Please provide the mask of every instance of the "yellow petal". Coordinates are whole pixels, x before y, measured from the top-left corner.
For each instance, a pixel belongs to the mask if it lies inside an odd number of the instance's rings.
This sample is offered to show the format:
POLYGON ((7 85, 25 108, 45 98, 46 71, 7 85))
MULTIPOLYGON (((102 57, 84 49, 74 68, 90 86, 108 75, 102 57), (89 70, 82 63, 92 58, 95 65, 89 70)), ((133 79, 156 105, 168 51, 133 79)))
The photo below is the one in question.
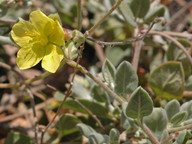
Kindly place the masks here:
MULTIPOLYGON (((52 31, 53 29, 53 27, 51 26, 54 21, 50 18, 45 15, 45 14, 38 10, 36 11, 31 12, 30 17, 30 19, 32 23, 34 26, 35 27, 37 28, 40 33, 41 31, 41 34, 45 34, 48 32, 44 30, 46 29, 45 28, 48 23, 49 27, 48 25, 49 29, 49 31, 52 31)), ((47 28, 46 30, 48 30, 47 28)))
POLYGON ((30 68, 34 66, 38 63, 40 62, 40 61, 43 57, 45 53, 45 49, 42 45, 38 44, 34 44, 34 45, 31 46, 33 47, 24 47, 19 50, 17 54, 17 58, 16 60, 17 64, 20 69, 26 69, 30 68))
POLYGON ((64 56, 63 52, 61 48, 56 46, 57 45, 48 44, 46 47, 46 52, 44 57, 42 61, 42 67, 46 70, 52 73, 55 73, 58 68, 59 68, 61 60, 62 60, 64 56))
POLYGON ((47 16, 55 21, 57 21, 61 24, 59 25, 62 25, 61 19, 60 18, 58 14, 58 13, 54 14, 49 14, 51 15, 47 16))
POLYGON ((11 35, 13 39, 16 43, 18 45, 21 47, 25 47, 29 46, 29 44, 35 43, 38 39, 39 41, 39 35, 40 35, 37 31, 37 29, 29 22, 25 21, 21 21, 17 23, 13 26, 11 33, 11 35))
POLYGON ((48 37, 49 41, 56 44, 56 45, 63 46, 65 45, 64 36, 65 35, 62 27, 59 22, 60 21, 55 20, 57 21, 54 21, 53 25, 52 25, 54 29, 53 30, 51 34, 50 32, 50 35, 48 37))

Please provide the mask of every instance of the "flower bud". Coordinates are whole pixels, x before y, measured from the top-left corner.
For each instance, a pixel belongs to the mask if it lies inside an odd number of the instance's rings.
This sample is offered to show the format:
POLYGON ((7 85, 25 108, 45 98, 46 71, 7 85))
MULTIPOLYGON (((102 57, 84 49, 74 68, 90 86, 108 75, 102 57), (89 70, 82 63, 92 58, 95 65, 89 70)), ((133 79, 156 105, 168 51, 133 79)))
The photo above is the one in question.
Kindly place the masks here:
POLYGON ((78 44, 76 45, 79 46, 83 43, 85 42, 85 38, 83 34, 79 31, 78 30, 74 30, 72 34, 73 34, 73 41, 78 44))
POLYGON ((67 43, 66 44, 64 47, 64 50, 63 48, 65 58, 72 60, 75 60, 73 59, 77 58, 78 54, 78 50, 75 45, 73 41, 70 41, 67 43))
POLYGON ((70 40, 72 37, 72 32, 70 30, 66 29, 64 29, 65 39, 64 37, 65 41, 66 41, 70 40))

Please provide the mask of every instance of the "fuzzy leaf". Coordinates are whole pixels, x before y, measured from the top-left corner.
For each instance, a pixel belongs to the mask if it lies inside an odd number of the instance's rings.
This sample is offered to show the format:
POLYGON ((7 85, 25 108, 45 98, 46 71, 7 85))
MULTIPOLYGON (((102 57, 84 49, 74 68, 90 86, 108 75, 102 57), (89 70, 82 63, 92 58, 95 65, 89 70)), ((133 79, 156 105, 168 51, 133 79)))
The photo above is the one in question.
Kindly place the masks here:
POLYGON ((172 117, 170 122, 174 124, 172 125, 178 125, 179 124, 186 119, 187 113, 188 112, 182 111, 184 112, 180 112, 176 114, 172 117))
POLYGON ((187 101, 189 102, 185 102, 185 103, 181 105, 180 110, 181 111, 186 111, 187 113, 187 119, 192 118, 192 101, 187 101))
POLYGON ((176 100, 170 100, 172 101, 168 102, 165 108, 167 115, 169 120, 177 113, 180 111, 180 105, 178 101, 176 100))
POLYGON ((125 20, 128 24, 128 25, 132 27, 136 27, 136 24, 133 13, 129 5, 124 1, 122 1, 119 7, 119 9, 123 16, 125 20))
POLYGON ((73 133, 79 130, 75 127, 78 123, 82 122, 80 120, 74 116, 70 114, 65 114, 61 116, 55 125, 56 130, 59 134, 63 136, 66 135, 73 133))
POLYGON ((157 96, 159 97, 171 99, 171 98, 180 99, 181 99, 183 95, 184 85, 184 74, 182 64, 179 62, 168 62, 163 64, 162 64, 153 71, 150 76, 148 81, 150 86, 157 96))
MULTIPOLYGON (((98 117, 103 117, 104 119, 107 115, 107 109, 102 105, 98 102, 94 102, 89 100, 83 99, 79 99, 80 102, 94 114, 98 117)), ((74 100, 70 99, 69 99, 65 102, 64 107, 65 108, 67 108, 73 110, 77 112, 82 112, 80 113, 88 114, 85 110, 78 105, 74 100)))
POLYGON ((161 108, 154 108, 152 113, 148 116, 144 117, 144 122, 154 135, 160 140, 161 138, 162 133, 166 130, 168 121, 167 115, 165 110, 161 108))
POLYGON ((82 134, 83 135, 88 138, 90 134, 95 133, 97 132, 91 127, 85 124, 81 123, 80 123, 76 125, 79 129, 82 134))
POLYGON ((146 15, 150 7, 150 0, 132 0, 130 4, 130 6, 135 17, 138 18, 136 17, 142 18, 146 15))
POLYGON ((113 128, 114 129, 111 129, 109 134, 110 138, 110 144, 119 144, 120 143, 119 140, 120 133, 117 129, 113 128))
POLYGON ((179 132, 179 134, 176 139, 176 142, 173 144, 185 144, 190 137, 191 139, 192 134, 191 136, 191 133, 186 130, 182 130, 184 131, 179 132))
POLYGON ((94 85, 91 90, 91 94, 93 98, 99 102, 107 102, 108 98, 107 94, 106 93, 103 89, 104 88, 99 87, 101 86, 95 85, 94 85))
MULTIPOLYGON (((181 62, 184 70, 185 76, 187 77, 191 74, 192 70, 191 68, 192 68, 189 60, 183 51, 176 45, 172 42, 169 46, 167 53, 167 59, 170 61, 177 61, 181 62)), ((188 51, 190 50, 191 44, 189 41, 182 39, 180 39, 176 40, 181 43, 186 49, 188 51)))
POLYGON ((4 144, 34 144, 33 140, 29 137, 17 132, 13 132, 9 134, 6 139, 4 144))
POLYGON ((106 59, 103 65, 102 70, 103 77, 104 79, 107 83, 111 89, 114 89, 114 79, 116 70, 112 63, 107 59, 106 59))
POLYGON ((164 15, 165 11, 165 7, 162 5, 157 5, 159 6, 151 7, 149 11, 144 18, 144 21, 147 23, 151 22, 155 17, 160 17, 164 15))
POLYGON ((124 61, 118 66, 115 76, 115 91, 116 93, 125 97, 125 95, 132 93, 136 88, 138 85, 138 78, 136 73, 132 66, 129 62, 125 61, 124 61))
POLYGON ((148 94, 143 88, 139 87, 132 93, 131 97, 128 102, 128 104, 126 108, 126 113, 127 117, 136 118, 139 120, 142 120, 143 117, 148 115, 151 114, 151 113, 153 109, 153 103, 149 95, 148 94))

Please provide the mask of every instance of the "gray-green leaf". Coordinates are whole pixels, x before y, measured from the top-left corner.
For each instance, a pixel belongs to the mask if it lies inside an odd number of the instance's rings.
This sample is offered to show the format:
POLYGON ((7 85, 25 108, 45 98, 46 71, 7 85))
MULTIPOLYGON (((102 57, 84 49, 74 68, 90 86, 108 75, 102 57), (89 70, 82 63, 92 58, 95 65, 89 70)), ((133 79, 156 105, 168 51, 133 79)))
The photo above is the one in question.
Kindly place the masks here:
POLYGON ((131 97, 128 102, 127 108, 126 109, 126 113, 127 117, 136 118, 139 120, 142 120, 143 117, 151 114, 153 109, 153 103, 149 95, 142 87, 138 87, 133 93, 131 97))
POLYGON ((184 73, 182 65, 180 62, 168 62, 163 64, 162 64, 153 71, 150 76, 148 81, 150 86, 157 96, 160 97, 171 99, 175 98, 176 99, 181 99, 183 95, 184 85, 184 73))
POLYGON ((91 96, 96 100, 99 102, 107 102, 108 98, 107 93, 103 90, 104 89, 97 85, 94 85, 91 90, 91 96))
POLYGON ((176 114, 172 117, 170 122, 174 124, 172 125, 178 125, 179 124, 186 119, 187 113, 188 112, 183 111, 181 112, 180 112, 176 114))
POLYGON ((178 101, 176 100, 170 100, 172 101, 168 102, 165 108, 167 115, 169 120, 177 113, 180 111, 180 105, 178 101))
POLYGON ((168 121, 167 115, 165 110, 161 108, 154 108, 152 113, 148 116, 144 117, 144 122, 151 131, 158 139, 159 141, 161 138, 162 133, 166 130, 168 121))
POLYGON ((130 6, 135 17, 138 18, 136 17, 142 18, 146 15, 150 7, 150 0, 132 0, 130 4, 130 6))
POLYGON ((12 132, 14 133, 10 133, 7 137, 4 144, 34 144, 33 140, 29 137, 17 132, 12 132))
POLYGON ((144 21, 147 23, 151 22, 155 17, 160 17, 164 15, 165 11, 165 7, 163 5, 160 5, 150 8, 149 12, 148 12, 144 18, 144 21))
MULTIPOLYGON (((168 49, 167 54, 167 59, 170 61, 180 61, 182 64, 186 78, 187 77, 191 74, 192 69, 190 68, 192 68, 189 60, 183 51, 176 45, 174 44, 176 43, 171 42, 168 49)), ((188 51, 190 50, 191 44, 190 42, 184 39, 177 39, 177 41, 179 41, 186 49, 188 51)))
POLYGON ((102 70, 103 77, 104 79, 107 83, 111 89, 114 89, 114 82, 115 74, 116 70, 112 63, 107 59, 106 59, 103 65, 102 70))
POLYGON ((132 27, 136 27, 137 24, 136 24, 133 13, 129 6, 126 2, 122 1, 119 7, 119 9, 123 16, 125 20, 128 24, 128 25, 132 27))
POLYGON ((63 136, 66 135, 73 133, 79 130, 76 128, 76 125, 81 122, 78 118, 70 114, 65 114, 61 116, 55 125, 56 130, 59 134, 63 136))
POLYGON ((76 125, 79 129, 82 134, 83 135, 88 138, 90 134, 95 133, 97 132, 91 127, 85 124, 81 123, 80 123, 76 125))
POLYGON ((119 144, 120 143, 119 139, 120 133, 117 129, 113 128, 114 129, 111 129, 109 134, 110 138, 110 144, 119 144))
POLYGON ((116 93, 125 97, 126 95, 131 93, 135 90, 138 85, 138 78, 136 73, 132 66, 129 62, 125 61, 124 61, 118 66, 115 76, 115 91, 116 93))

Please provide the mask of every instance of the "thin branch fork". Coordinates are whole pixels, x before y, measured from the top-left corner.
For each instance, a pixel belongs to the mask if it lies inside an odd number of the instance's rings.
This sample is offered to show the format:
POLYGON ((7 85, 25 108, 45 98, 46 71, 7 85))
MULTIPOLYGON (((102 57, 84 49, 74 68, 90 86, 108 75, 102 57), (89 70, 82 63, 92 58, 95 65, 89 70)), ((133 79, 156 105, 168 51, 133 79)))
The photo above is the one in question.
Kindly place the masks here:
MULTIPOLYGON (((56 113, 52 119, 45 128, 43 132, 42 130, 41 140, 41 144, 43 144, 44 135, 48 129, 55 120, 58 115, 60 112, 67 99, 71 94, 71 90, 73 86, 73 83, 77 70, 81 57, 81 56, 78 56, 76 64, 74 70, 70 84, 69 88, 68 88, 65 96, 64 99, 58 109, 56 113)), ((81 47, 80 45, 80 55, 82 55, 82 53, 84 49, 84 42, 81 47)))
MULTIPOLYGON (((33 113, 34 121, 34 128, 35 140, 35 144, 38 144, 38 125, 37 116, 35 108, 35 104, 34 97, 31 91, 29 86, 26 86, 26 90, 29 95, 32 109, 33 113)), ((5 68, 5 69, 13 71, 24 81, 25 79, 25 77, 18 71, 13 68, 12 68, 8 65, 4 63, 3 64, 1 61, 0 66, 5 68)))
POLYGON ((85 32, 85 38, 89 37, 87 36, 90 35, 90 33, 94 31, 101 23, 103 23, 106 18, 120 5, 123 0, 118 0, 109 11, 105 14, 103 18, 102 18, 91 28, 85 32))
POLYGON ((155 18, 146 32, 145 32, 141 35, 132 39, 126 41, 118 42, 106 42, 98 40, 97 40, 91 37, 87 37, 86 39, 96 43, 102 46, 106 45, 107 46, 123 45, 132 43, 138 41, 139 41, 145 38, 146 36, 152 28, 154 25, 155 24, 161 21, 161 19, 159 18, 155 18))
MULTIPOLYGON (((83 73, 84 74, 88 76, 99 85, 106 91, 116 100, 121 104, 123 104, 123 102, 124 102, 120 96, 119 96, 114 92, 105 84, 99 79, 98 78, 94 76, 90 73, 83 67, 80 65, 78 65, 77 69, 83 73)), ((67 64, 71 66, 71 67, 75 67, 76 65, 77 64, 73 61, 67 61, 67 64)))
POLYGON ((174 45, 176 45, 184 52, 191 64, 192 66, 192 58, 189 53, 181 43, 171 36, 163 32, 157 31, 149 31, 148 34, 153 35, 159 35, 164 37, 170 40, 174 43, 176 44, 174 45))
POLYGON ((72 96, 69 96, 81 107, 94 119, 95 119, 95 120, 102 129, 106 132, 106 130, 99 119, 98 119, 96 115, 95 115, 88 109, 76 98, 72 96))

